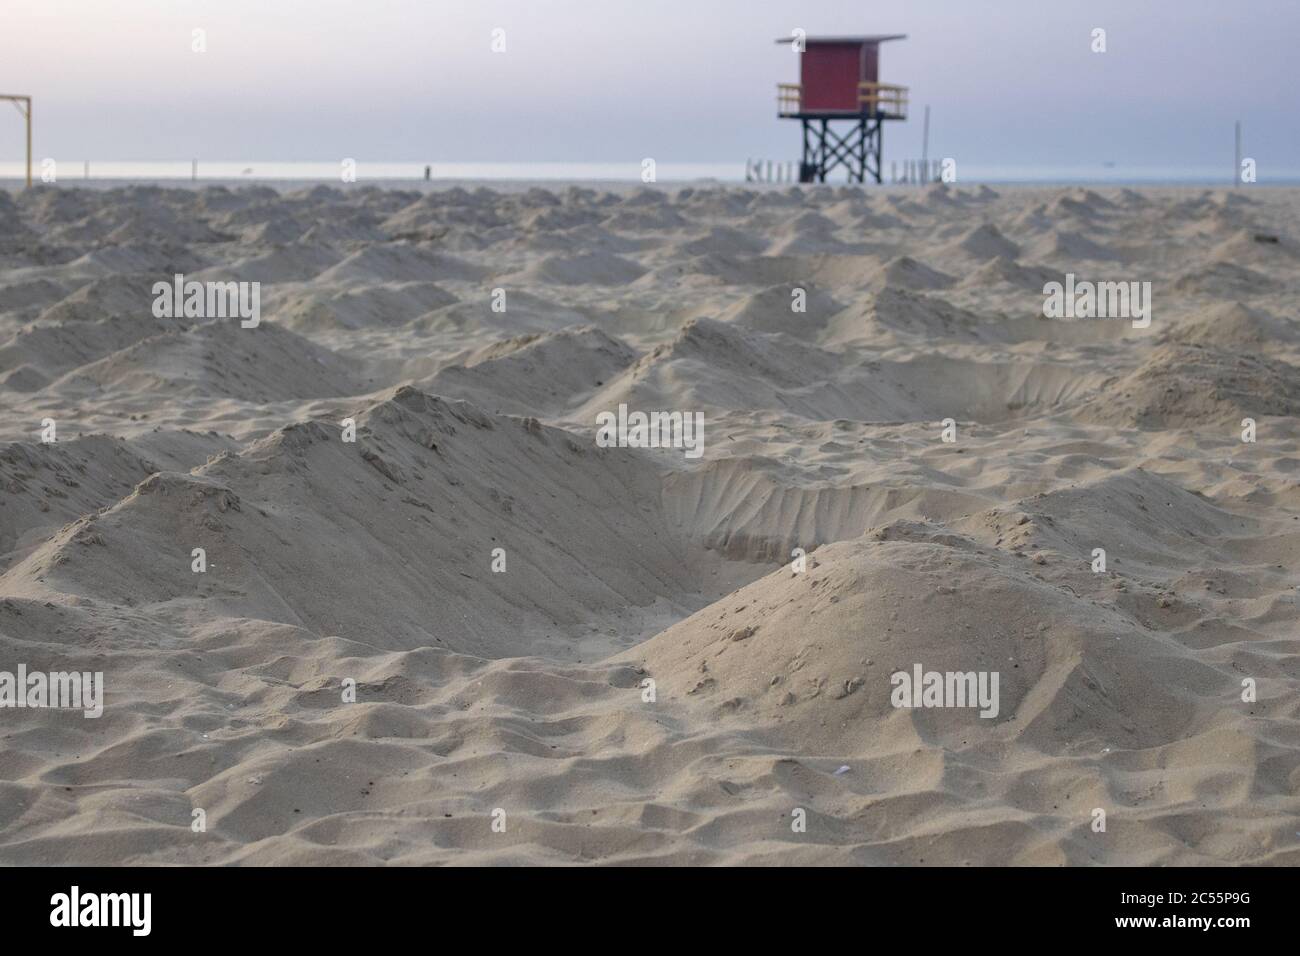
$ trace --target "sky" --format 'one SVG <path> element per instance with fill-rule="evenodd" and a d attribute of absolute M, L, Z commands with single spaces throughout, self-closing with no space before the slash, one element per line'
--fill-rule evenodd
<path fill-rule="evenodd" d="M 341 158 L 430 161 L 741 162 L 748 157 L 797 159 L 798 124 L 775 118 L 775 84 L 797 80 L 796 56 L 772 41 L 798 27 L 810 34 L 907 33 L 908 39 L 883 45 L 881 81 L 910 86 L 913 118 L 886 127 L 886 159 L 920 156 L 922 107 L 931 106 L 931 155 L 977 166 L 1073 166 L 1102 164 L 1232 168 L 1234 120 L 1244 122 L 1246 150 L 1266 180 L 1269 170 L 1300 169 L 1300 84 L 1297 80 L 1300 0 L 929 0 L 913 3 L 858 0 L 363 0 L 41 0 L 0 8 L 0 92 L 35 96 L 36 156 L 72 161 L 185 159 L 302 161 Z M 21 118 L 0 103 L 0 160 L 19 160 L 23 152 Z M 1091 51 L 1093 29 L 1106 30 L 1106 53 Z M 204 30 L 206 53 L 192 50 L 195 29 Z M 495 29 L 504 30 L 505 52 L 491 50 Z"/>

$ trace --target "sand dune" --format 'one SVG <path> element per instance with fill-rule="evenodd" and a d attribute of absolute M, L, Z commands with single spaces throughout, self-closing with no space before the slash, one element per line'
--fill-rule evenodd
<path fill-rule="evenodd" d="M 1299 864 L 1300 655 L 1300 321 L 1294 190 L 738 188 L 701 184 L 674 190 L 570 188 L 42 188 L 0 197 L 0 671 L 103 671 L 104 713 L 0 707 L 0 863 L 428 863 Z M 155 317 L 152 287 L 179 272 L 198 282 L 261 282 L 258 324 L 215 316 Z M 1151 282 L 1151 320 L 1045 317 L 1047 284 Z M 600 440 L 599 420 L 620 411 L 703 417 L 698 449 Z M 896 677 L 919 669 L 997 681 L 996 700 L 898 704 Z"/>

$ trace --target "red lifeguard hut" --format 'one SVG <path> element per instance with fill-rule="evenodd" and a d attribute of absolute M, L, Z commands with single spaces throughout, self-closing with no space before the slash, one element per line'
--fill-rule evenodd
<path fill-rule="evenodd" d="M 882 181 L 882 126 L 885 121 L 906 119 L 908 88 L 879 83 L 880 43 L 904 39 L 906 35 L 834 36 L 812 37 L 799 34 L 775 41 L 779 44 L 791 44 L 800 58 L 800 84 L 778 83 L 778 116 L 801 120 L 803 132 L 803 150 L 800 168 L 800 182 L 825 182 L 828 174 L 840 165 L 847 169 L 849 181 L 863 183 L 868 175 L 878 183 Z"/>

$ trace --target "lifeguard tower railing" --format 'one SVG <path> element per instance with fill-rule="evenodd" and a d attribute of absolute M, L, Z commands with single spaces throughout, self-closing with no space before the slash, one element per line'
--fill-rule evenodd
<path fill-rule="evenodd" d="M 880 119 L 906 119 L 908 106 L 908 87 L 865 81 L 858 83 L 857 110 L 804 109 L 802 84 L 783 83 L 778 85 L 778 116 L 783 117 L 822 116 L 838 116 L 849 117 L 862 115 Z"/>

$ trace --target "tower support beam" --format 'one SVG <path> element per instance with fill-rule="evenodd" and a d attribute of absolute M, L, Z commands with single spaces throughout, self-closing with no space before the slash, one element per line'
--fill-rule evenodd
<path fill-rule="evenodd" d="M 846 117 L 817 117 L 805 115 L 800 117 L 803 131 L 803 151 L 800 170 L 800 182 L 826 182 L 829 174 L 840 166 L 845 167 L 849 182 L 864 183 L 869 176 L 876 183 L 882 183 L 882 118 L 865 115 Z"/>

